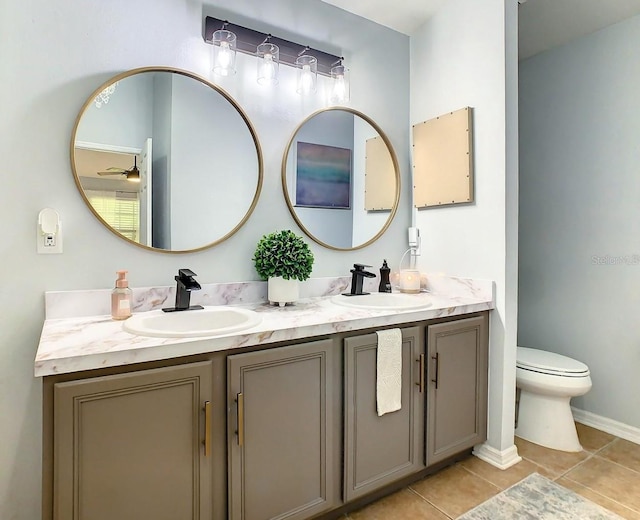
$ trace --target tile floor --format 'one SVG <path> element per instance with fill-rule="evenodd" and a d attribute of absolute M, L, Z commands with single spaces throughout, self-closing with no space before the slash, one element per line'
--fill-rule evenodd
<path fill-rule="evenodd" d="M 567 453 L 541 447 L 516 437 L 516 443 L 522 461 L 506 470 L 500 470 L 472 456 L 360 510 L 345 516 L 345 520 L 441 520 L 454 519 L 530 474 L 536 472 L 610 510 L 627 519 L 640 520 L 640 445 L 613 436 L 581 424 L 577 424 L 578 433 L 584 451 L 577 453 Z"/>

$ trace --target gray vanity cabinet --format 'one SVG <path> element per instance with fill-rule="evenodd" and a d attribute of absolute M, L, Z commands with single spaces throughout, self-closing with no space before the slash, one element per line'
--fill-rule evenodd
<path fill-rule="evenodd" d="M 339 478 L 334 469 L 334 445 L 333 422 L 339 418 L 335 413 L 335 398 L 339 395 L 340 383 L 334 379 L 334 340 L 328 339 L 266 350 L 229 356 L 227 360 L 228 410 L 229 518 L 233 520 L 293 519 L 305 519 L 332 508 L 336 503 L 334 479 Z"/>
<path fill-rule="evenodd" d="M 207 520 L 222 518 L 233 520 L 304 520 L 360 506 L 367 499 L 391 489 L 397 481 L 423 478 L 438 462 L 457 456 L 486 439 L 488 312 L 465 318 L 454 317 L 404 326 L 402 333 L 402 408 L 378 417 L 376 405 L 377 334 L 348 331 L 319 340 L 261 347 L 240 353 L 217 352 L 126 367 L 48 376 L 43 382 L 43 520 Z"/>
<path fill-rule="evenodd" d="M 401 410 L 378 416 L 376 403 L 377 337 L 375 333 L 346 338 L 344 342 L 344 427 L 345 431 L 344 468 L 344 498 L 346 502 L 374 491 L 401 478 L 417 472 L 424 468 L 424 390 L 424 352 L 423 327 L 402 328 L 402 373 Z"/>
<path fill-rule="evenodd" d="M 431 465 L 447 458 L 486 440 L 488 343 L 488 329 L 487 316 L 483 315 L 459 320 L 429 325 L 427 329 L 428 371 L 426 443 L 427 465 Z"/>
<path fill-rule="evenodd" d="M 210 408 L 212 400 L 212 376 L 211 361 L 56 383 L 53 387 L 53 428 L 54 448 L 53 503 L 55 520 L 140 520 L 211 519 L 212 511 L 210 438 L 205 436 L 210 430 Z"/>

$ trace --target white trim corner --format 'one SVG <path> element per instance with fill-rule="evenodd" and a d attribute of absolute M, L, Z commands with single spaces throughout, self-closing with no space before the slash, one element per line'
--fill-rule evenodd
<path fill-rule="evenodd" d="M 517 448 L 515 444 L 504 450 L 500 451 L 485 442 L 474 447 L 472 454 L 484 461 L 500 469 L 504 470 L 520 462 L 522 459 L 518 454 Z"/>

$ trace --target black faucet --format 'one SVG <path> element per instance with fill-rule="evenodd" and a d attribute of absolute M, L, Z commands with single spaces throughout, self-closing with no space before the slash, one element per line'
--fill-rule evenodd
<path fill-rule="evenodd" d="M 374 278 L 377 276 L 375 274 L 364 270 L 364 268 L 372 266 L 361 264 L 354 264 L 354 268 L 349 271 L 352 273 L 352 280 L 350 293 L 343 293 L 344 296 L 348 296 L 365 295 L 370 293 L 363 292 L 363 278 Z"/>
<path fill-rule="evenodd" d="M 192 291 L 201 289 L 200 285 L 193 277 L 198 275 L 188 269 L 179 269 L 178 275 L 174 277 L 177 283 L 175 303 L 175 307 L 165 308 L 161 309 L 165 312 L 170 312 L 190 310 L 203 309 L 201 305 L 190 306 L 190 295 Z"/>

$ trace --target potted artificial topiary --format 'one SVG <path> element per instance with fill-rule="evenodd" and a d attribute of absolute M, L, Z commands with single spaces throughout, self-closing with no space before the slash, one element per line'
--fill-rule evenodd
<path fill-rule="evenodd" d="M 299 296 L 299 282 L 308 279 L 312 271 L 314 257 L 307 243 L 299 236 L 288 230 L 283 230 L 264 235 L 258 243 L 253 258 L 256 270 L 263 280 L 268 280 L 268 300 L 272 303 L 277 303 L 281 306 L 296 301 Z"/>

